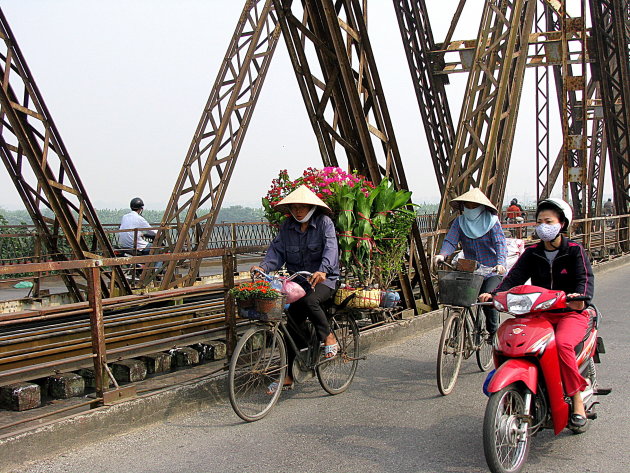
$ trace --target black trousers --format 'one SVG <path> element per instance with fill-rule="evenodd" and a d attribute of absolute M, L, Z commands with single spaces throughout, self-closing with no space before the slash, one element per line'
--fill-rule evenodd
<path fill-rule="evenodd" d="M 497 330 L 499 326 L 499 312 L 492 306 L 482 306 L 482 309 L 485 315 L 487 329 L 490 334 L 494 334 Z M 480 293 L 491 293 L 501 282 L 503 278 L 501 275 L 496 275 L 485 279 L 480 289 Z"/>
<path fill-rule="evenodd" d="M 324 342 L 327 336 L 332 332 L 325 312 L 321 305 L 332 298 L 334 290 L 320 282 L 302 298 L 290 305 L 288 312 L 288 329 L 298 348 L 302 348 L 306 347 L 309 341 L 309 335 L 306 329 L 305 322 L 308 317 L 315 329 L 320 342 Z M 291 367 L 295 356 L 292 347 L 287 343 L 289 367 Z"/>

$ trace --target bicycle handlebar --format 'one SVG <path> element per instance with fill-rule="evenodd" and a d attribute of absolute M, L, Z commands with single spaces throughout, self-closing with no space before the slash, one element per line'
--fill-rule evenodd
<path fill-rule="evenodd" d="M 285 280 L 290 281 L 299 276 L 306 278 L 304 279 L 311 277 L 313 273 L 306 271 L 298 271 L 287 277 L 282 276 L 278 275 L 271 275 L 257 269 L 254 269 L 251 271 L 253 279 L 255 273 L 259 273 L 264 278 L 270 281 L 274 279 L 281 279 Z"/>

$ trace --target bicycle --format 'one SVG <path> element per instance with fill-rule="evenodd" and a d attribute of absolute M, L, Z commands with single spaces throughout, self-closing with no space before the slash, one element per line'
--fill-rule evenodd
<path fill-rule="evenodd" d="M 455 271 L 438 271 L 440 290 L 440 303 L 445 304 L 443 316 L 443 328 L 438 348 L 437 367 L 436 371 L 438 389 L 442 395 L 449 395 L 454 388 L 461 365 L 463 359 L 467 359 L 475 352 L 478 366 L 481 371 L 488 371 L 492 365 L 492 347 L 488 340 L 489 332 L 487 331 L 485 316 L 480 307 L 475 302 L 484 279 L 483 275 L 470 272 L 456 271 L 454 267 L 447 263 L 441 262 Z"/>
<path fill-rule="evenodd" d="M 291 322 L 285 309 L 281 320 L 258 321 L 242 335 L 237 344 L 230 362 L 228 380 L 230 402 L 236 414 L 242 419 L 249 422 L 258 420 L 266 416 L 278 400 L 281 393 L 288 366 L 287 341 L 296 355 L 291 369 L 294 381 L 300 383 L 315 376 L 324 390 L 331 395 L 341 394 L 351 385 L 357 368 L 358 360 L 366 358 L 359 356 L 359 331 L 355 320 L 349 313 L 342 310 L 353 296 L 349 296 L 339 306 L 335 305 L 332 297 L 330 306 L 326 308 L 332 330 L 339 345 L 338 353 L 330 359 L 320 358 L 320 344 L 313 326 L 307 322 L 308 332 L 308 343 L 306 348 L 300 349 L 290 332 L 288 326 Z M 299 272 L 287 278 L 276 275 L 272 277 L 262 273 L 268 280 L 290 280 L 298 276 L 311 276 L 309 272 Z M 277 388 L 271 393 L 269 388 L 273 383 L 277 383 Z"/>

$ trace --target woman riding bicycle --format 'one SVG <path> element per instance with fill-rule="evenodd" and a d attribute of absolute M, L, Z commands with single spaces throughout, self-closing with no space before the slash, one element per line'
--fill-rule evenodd
<path fill-rule="evenodd" d="M 572 216 L 572 209 L 565 201 L 555 198 L 550 198 L 540 202 L 537 207 L 536 216 L 538 224 L 535 230 L 542 243 L 528 247 L 496 289 L 480 295 L 479 300 L 485 302 L 491 301 L 493 293 L 506 290 L 524 283 L 531 278 L 531 284 L 550 289 L 562 290 L 569 296 L 585 296 L 592 299 L 594 288 L 594 279 L 590 262 L 582 246 L 563 235 L 571 224 Z M 581 395 L 581 391 L 586 387 L 586 382 L 578 370 L 574 349 L 583 338 L 589 323 L 589 313 L 583 310 L 586 305 L 583 301 L 567 302 L 568 310 L 542 314 L 554 327 L 562 380 L 565 392 L 573 401 L 573 413 L 570 420 L 572 425 L 582 428 L 586 423 L 586 415 Z"/>
<path fill-rule="evenodd" d="M 438 264 L 455 251 L 460 243 L 464 254 L 464 258 L 474 260 L 482 265 L 493 268 L 494 272 L 486 274 L 480 290 L 481 293 L 490 292 L 501 282 L 502 276 L 506 271 L 507 248 L 506 241 L 502 228 L 497 216 L 497 209 L 479 188 L 474 188 L 449 202 L 452 207 L 463 212 L 453 222 L 446 236 L 439 254 L 434 257 L 434 263 Z M 499 315 L 495 308 L 483 306 L 483 310 L 486 318 L 486 323 L 490 341 L 498 328 L 499 322 Z"/>
<path fill-rule="evenodd" d="M 284 264 L 289 272 L 306 271 L 313 273 L 308 280 L 294 280 L 306 290 L 306 295 L 289 306 L 289 318 L 296 327 L 298 332 L 303 332 L 304 323 L 307 317 L 312 323 L 323 346 L 324 358 L 333 358 L 337 353 L 339 347 L 330 326 L 322 304 L 332 298 L 339 278 L 339 260 L 337 239 L 334 224 L 327 214 L 331 209 L 308 188 L 302 185 L 288 195 L 275 206 L 276 210 L 291 215 L 282 224 L 277 235 L 269 247 L 265 257 L 259 266 L 252 266 L 251 271 L 261 270 L 267 272 L 279 270 Z M 293 379 L 289 371 L 283 385 L 290 387 L 293 383 Z M 289 350 L 289 367 L 291 367 L 295 354 Z"/>

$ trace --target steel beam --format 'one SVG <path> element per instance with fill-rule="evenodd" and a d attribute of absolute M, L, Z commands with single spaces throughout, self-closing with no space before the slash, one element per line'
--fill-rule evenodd
<path fill-rule="evenodd" d="M 443 60 L 443 56 L 431 54 L 436 48 L 426 6 L 425 0 L 393 0 L 394 5 L 405 51 L 420 111 L 440 193 L 444 193 L 445 181 L 448 174 L 449 160 L 452 151 L 455 138 L 455 132 L 445 87 L 448 82 L 447 76 L 434 76 L 434 71 Z"/>
<path fill-rule="evenodd" d="M 534 20 L 536 4 L 534 0 L 518 0 L 498 2 L 487 0 L 484 7 L 477 45 L 469 76 L 457 130 L 457 135 L 451 164 L 438 220 L 437 228 L 447 228 L 455 216 L 447 202 L 473 187 L 480 187 L 498 207 L 502 203 L 510 160 L 515 127 L 524 75 L 529 35 Z"/>
<path fill-rule="evenodd" d="M 601 92 L 606 130 L 607 145 L 609 153 L 613 186 L 614 203 L 618 214 L 626 214 L 630 206 L 629 186 L 630 164 L 630 21 L 630 0 L 590 0 L 590 10 L 593 23 L 593 32 L 597 57 L 597 70 L 601 83 Z"/>
<path fill-rule="evenodd" d="M 355 169 L 377 183 L 384 177 L 390 177 L 398 189 L 409 189 L 368 35 L 365 5 L 356 0 L 303 0 L 300 4 L 291 0 L 274 0 L 279 19 L 295 72 L 317 138 L 324 163 L 337 162 L 337 152 L 342 150 L 351 169 Z M 428 264 L 418 229 L 414 227 L 412 234 L 414 253 L 413 264 L 419 277 L 421 294 L 426 304 L 436 308 L 437 301 L 430 279 Z M 415 308 L 408 277 L 401 284 L 406 305 Z M 308 60 L 314 52 L 318 65 Z"/>
<path fill-rule="evenodd" d="M 62 243 L 67 242 L 72 258 L 81 259 L 97 255 L 113 257 L 113 249 L 100 223 L 72 161 L 39 91 L 3 12 L 0 10 L 0 72 L 2 79 L 0 90 L 0 155 L 31 217 L 54 260 L 62 261 L 67 259 Z M 131 289 L 120 268 L 116 267 L 108 275 L 101 271 L 101 283 L 104 296 L 112 293 L 129 294 Z M 71 275 L 63 274 L 64 281 L 72 297 L 78 300 L 84 300 L 84 295 Z M 84 233 L 92 231 L 93 235 L 92 246 L 88 245 Z M 86 273 L 74 273 L 80 277 L 86 282 Z M 55 218 L 44 215 L 49 210 Z"/>
<path fill-rule="evenodd" d="M 162 246 L 175 253 L 204 249 L 208 243 L 246 132 L 280 34 L 271 0 L 248 0 L 245 5 L 184 162 L 160 226 L 177 229 L 172 231 L 159 231 L 156 237 L 156 252 Z M 167 265 L 160 285 L 161 289 L 191 285 L 197 278 L 201 261 L 197 259 L 186 259 L 171 262 Z M 147 272 L 142 276 L 145 283 L 155 278 L 156 274 Z M 208 206 L 209 210 L 200 213 L 202 206 Z M 176 276 L 178 266 L 183 273 Z"/>

